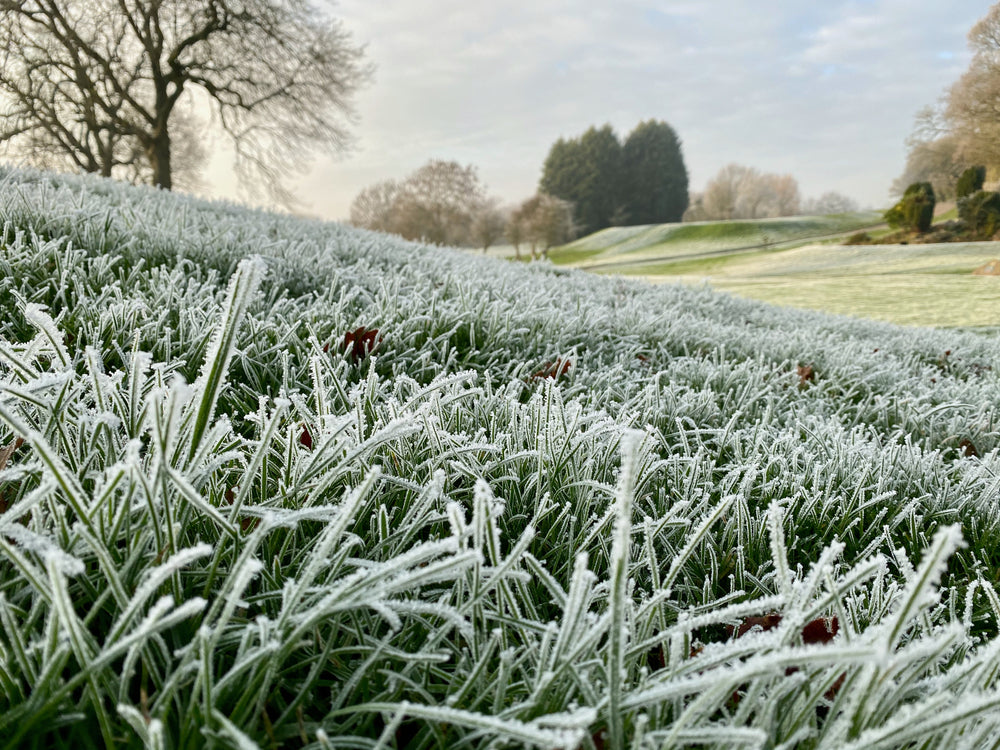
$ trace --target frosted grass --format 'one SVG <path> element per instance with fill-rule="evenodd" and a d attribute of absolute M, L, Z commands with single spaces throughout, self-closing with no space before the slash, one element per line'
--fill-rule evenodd
<path fill-rule="evenodd" d="M 997 561 L 1000 551 L 997 343 L 987 335 L 914 329 L 771 308 L 696 289 L 649 286 L 535 265 L 527 268 L 353 230 L 93 180 L 7 170 L 0 177 L 0 726 L 0 746 L 481 748 L 976 747 L 1000 734 Z M 382 343 L 364 359 L 339 350 L 345 331 L 378 328 Z M 834 616 L 840 627 L 830 643 L 804 643 L 803 627 Z M 774 613 L 781 623 L 734 637 L 739 624 Z"/>

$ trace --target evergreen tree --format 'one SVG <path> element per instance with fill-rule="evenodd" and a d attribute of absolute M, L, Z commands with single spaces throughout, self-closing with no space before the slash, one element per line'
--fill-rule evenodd
<path fill-rule="evenodd" d="M 981 166 L 970 167 L 963 171 L 958 180 L 956 186 L 956 196 L 959 200 L 982 190 L 983 185 L 985 181 L 986 171 L 985 167 Z"/>
<path fill-rule="evenodd" d="M 907 188 L 901 200 L 894 206 L 884 213 L 884 217 L 890 227 L 923 233 L 929 230 L 933 220 L 933 214 L 936 201 L 932 185 L 928 182 L 919 182 L 911 185 Z"/>
<path fill-rule="evenodd" d="M 585 234 L 611 226 L 613 218 L 625 218 L 620 210 L 623 204 L 621 197 L 622 171 L 622 146 L 610 124 L 599 128 L 591 127 L 578 138 L 569 140 L 561 138 L 553 145 L 545 162 L 538 191 L 571 202 L 575 207 L 575 222 Z"/>
<path fill-rule="evenodd" d="M 688 175 L 682 155 L 680 141 L 674 129 L 666 122 L 654 120 L 640 122 L 629 135 L 623 146 L 624 205 L 631 224 L 654 224 L 680 221 L 688 205 Z"/>

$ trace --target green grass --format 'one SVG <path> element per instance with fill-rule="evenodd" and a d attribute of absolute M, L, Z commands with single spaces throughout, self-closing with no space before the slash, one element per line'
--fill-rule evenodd
<path fill-rule="evenodd" d="M 631 227 L 616 227 L 603 230 L 551 251 L 550 257 L 554 263 L 604 270 L 621 267 L 629 263 L 654 262 L 663 259 L 676 259 L 782 245 L 851 232 L 881 223 L 880 215 L 875 212 L 856 213 L 816 217 L 802 217 L 722 222 L 701 222 Z"/>
<path fill-rule="evenodd" d="M 689 261 L 620 267 L 616 272 L 662 282 L 708 283 L 715 288 L 771 303 L 884 320 L 902 324 L 950 327 L 975 326 L 1000 326 L 1000 277 L 972 275 L 974 270 L 1000 256 L 1000 243 L 952 243 L 935 245 L 840 246 L 814 245 L 786 250 L 740 254 Z"/>

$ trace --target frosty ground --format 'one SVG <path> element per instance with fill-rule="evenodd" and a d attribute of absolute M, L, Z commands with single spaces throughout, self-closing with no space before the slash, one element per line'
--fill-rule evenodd
<path fill-rule="evenodd" d="M 0 175 L 0 738 L 5 747 L 147 747 L 982 748 L 1000 743 L 997 427 L 1000 355 L 995 338 L 968 332 L 909 328 L 762 305 L 699 288 L 652 285 L 414 245 L 381 235 L 95 180 L 7 170 Z M 806 636 L 818 621 L 830 638 Z"/>

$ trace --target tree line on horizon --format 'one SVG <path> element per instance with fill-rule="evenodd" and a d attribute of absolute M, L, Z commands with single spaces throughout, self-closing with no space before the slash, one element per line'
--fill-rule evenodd
<path fill-rule="evenodd" d="M 432 160 L 402 180 L 384 180 L 363 189 L 352 202 L 349 221 L 356 226 L 394 233 L 407 239 L 487 249 L 503 237 L 512 244 L 519 258 L 521 244 L 529 245 L 532 257 L 581 233 L 586 234 L 612 225 L 662 223 L 680 221 L 688 202 L 688 180 L 679 140 L 673 128 L 663 121 L 649 120 L 640 123 L 622 144 L 610 126 L 592 127 L 577 138 L 559 138 L 549 150 L 536 193 L 515 206 L 500 208 L 498 199 L 488 196 L 471 165 L 465 167 L 454 161 Z"/>
<path fill-rule="evenodd" d="M 831 214 L 857 211 L 857 202 L 832 190 L 815 199 L 802 200 L 797 180 L 789 174 L 772 174 L 734 163 L 725 166 L 708 182 L 703 192 L 689 193 L 687 172 L 676 131 L 666 122 L 651 120 L 640 122 L 622 144 L 610 125 L 589 128 L 577 138 L 559 138 L 551 147 L 542 170 L 537 192 L 517 205 L 502 207 L 498 198 L 488 195 L 473 165 L 463 166 L 455 161 L 432 160 L 402 180 L 385 179 L 361 190 L 351 204 L 349 220 L 353 225 L 435 244 L 481 248 L 483 252 L 506 238 L 519 258 L 522 244 L 529 245 L 532 259 L 573 238 L 612 226 L 649 225 L 687 221 L 756 219 L 803 214 Z"/>

